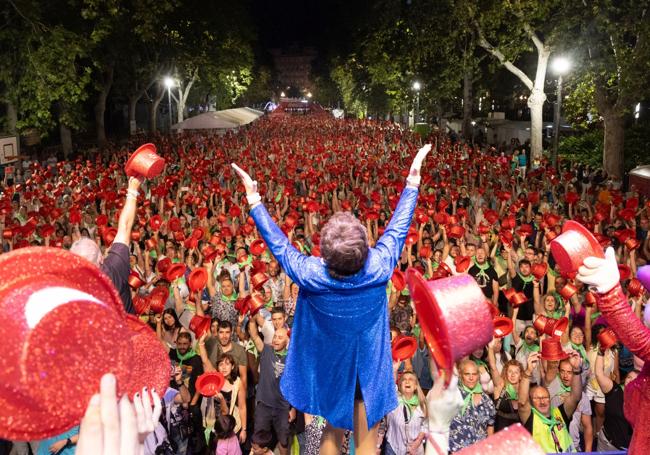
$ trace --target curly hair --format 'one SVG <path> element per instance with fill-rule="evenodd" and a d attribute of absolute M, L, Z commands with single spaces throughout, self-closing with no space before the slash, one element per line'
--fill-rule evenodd
<path fill-rule="evenodd" d="M 320 242 L 321 256 L 327 266 L 329 274 L 334 278 L 340 278 L 353 275 L 360 271 L 364 265 L 368 254 L 368 238 L 366 228 L 350 212 L 336 212 L 322 228 Z"/>

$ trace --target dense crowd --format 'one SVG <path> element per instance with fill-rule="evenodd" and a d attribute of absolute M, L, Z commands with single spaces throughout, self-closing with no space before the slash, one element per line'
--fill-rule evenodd
<path fill-rule="evenodd" d="M 635 277 L 637 268 L 650 260 L 649 203 L 632 188 L 625 192 L 600 171 L 575 163 L 562 163 L 557 170 L 544 161 L 531 160 L 526 145 L 470 146 L 437 132 L 424 139 L 392 123 L 313 116 L 274 115 L 226 135 L 189 133 L 154 138 L 158 154 L 167 161 L 164 173 L 153 179 L 126 178 L 123 164 L 138 144 L 126 144 L 106 153 L 65 161 L 22 161 L 14 176 L 6 176 L 0 197 L 0 225 L 4 252 L 36 244 L 69 249 L 100 265 L 117 287 L 126 310 L 149 324 L 167 350 L 173 367 L 160 424 L 146 444 L 151 454 L 164 445 L 177 454 L 238 453 L 318 453 L 326 419 L 298 412 L 283 397 L 279 384 L 288 350 L 303 349 L 289 340 L 300 287 L 287 276 L 264 243 L 248 211 L 245 194 L 229 163 L 237 162 L 257 180 L 264 205 L 293 245 L 305 255 L 320 256 L 320 229 L 335 211 L 350 211 L 366 225 L 370 247 L 380 239 L 398 202 L 413 154 L 425 140 L 435 144 L 423 168 L 418 205 L 394 278 L 387 287 L 391 337 L 414 336 L 419 343 L 412 357 L 393 365 L 400 404 L 381 421 L 376 453 L 425 454 L 432 409 L 427 409 L 425 397 L 434 384 L 430 355 L 408 291 L 399 272 L 413 266 L 430 280 L 461 274 L 473 276 L 497 314 L 512 320 L 514 329 L 458 363 L 457 372 L 464 405 L 451 422 L 448 447 L 453 453 L 520 421 L 547 452 L 616 450 L 628 448 L 632 429 L 623 416 L 623 385 L 635 378 L 640 366 L 631 353 L 617 341 L 598 311 L 594 294 L 573 277 L 560 272 L 550 251 L 550 242 L 560 233 L 565 220 L 575 220 L 594 232 L 601 246 L 614 246 L 624 289 L 638 318 L 642 318 L 647 293 Z M 73 453 L 75 430 L 41 443 L 37 453 Z M 226 379 L 217 394 L 204 397 L 201 375 L 217 370 Z M 341 452 L 354 453 L 348 432 Z"/>

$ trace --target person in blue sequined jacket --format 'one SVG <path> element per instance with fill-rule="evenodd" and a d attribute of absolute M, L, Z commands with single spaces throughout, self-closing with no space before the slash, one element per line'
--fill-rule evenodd
<path fill-rule="evenodd" d="M 376 453 L 376 424 L 398 405 L 392 373 L 388 312 L 385 288 L 396 266 L 408 232 L 417 201 L 421 165 L 432 146 L 428 144 L 419 150 L 411 166 L 406 186 L 389 224 L 373 249 L 369 248 L 365 227 L 350 213 L 340 212 L 333 215 L 321 231 L 321 258 L 305 256 L 293 247 L 286 236 L 274 222 L 261 201 L 256 182 L 244 171 L 233 164 L 245 187 L 253 218 L 262 237 L 285 272 L 300 287 L 286 365 L 281 381 L 281 391 L 291 405 L 302 412 L 325 417 L 329 424 L 324 434 L 321 453 L 337 453 L 344 429 L 354 430 L 356 453 Z"/>

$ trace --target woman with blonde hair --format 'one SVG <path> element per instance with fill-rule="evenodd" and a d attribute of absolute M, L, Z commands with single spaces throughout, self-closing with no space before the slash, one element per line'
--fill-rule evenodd
<path fill-rule="evenodd" d="M 406 371 L 398 379 L 398 407 L 386 416 L 387 427 L 386 434 L 386 455 L 405 454 L 424 455 L 424 442 L 428 428 L 426 400 L 416 375 L 411 371 Z"/>
<path fill-rule="evenodd" d="M 519 383 L 523 372 L 523 368 L 520 362 L 516 360 L 508 360 L 504 365 L 500 373 L 498 370 L 494 350 L 493 340 L 488 346 L 488 362 L 494 385 L 494 393 L 496 413 L 494 430 L 499 431 L 513 424 L 520 422 L 518 411 L 518 393 Z"/>

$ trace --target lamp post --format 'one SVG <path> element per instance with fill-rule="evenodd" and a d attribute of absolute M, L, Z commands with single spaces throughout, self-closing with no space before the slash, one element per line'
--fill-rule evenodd
<path fill-rule="evenodd" d="M 558 57 L 553 61 L 552 66 L 553 71 L 558 75 L 557 96 L 554 113 L 553 134 L 553 139 L 551 161 L 553 167 L 557 167 L 560 126 L 561 109 L 562 99 L 562 93 L 563 75 L 567 73 L 571 65 L 570 61 L 564 57 Z"/>
<path fill-rule="evenodd" d="M 414 91 L 415 89 L 416 95 L 416 103 L 414 119 L 415 124 L 419 123 L 418 122 L 419 110 L 419 95 L 421 87 L 421 84 L 417 81 L 415 81 L 412 87 Z"/>
<path fill-rule="evenodd" d="M 171 77 L 167 76 L 164 80 L 164 83 L 167 88 L 168 94 L 168 99 L 169 121 L 169 131 L 171 131 L 172 121 L 172 114 L 171 93 L 171 88 L 175 85 L 174 81 Z"/>

